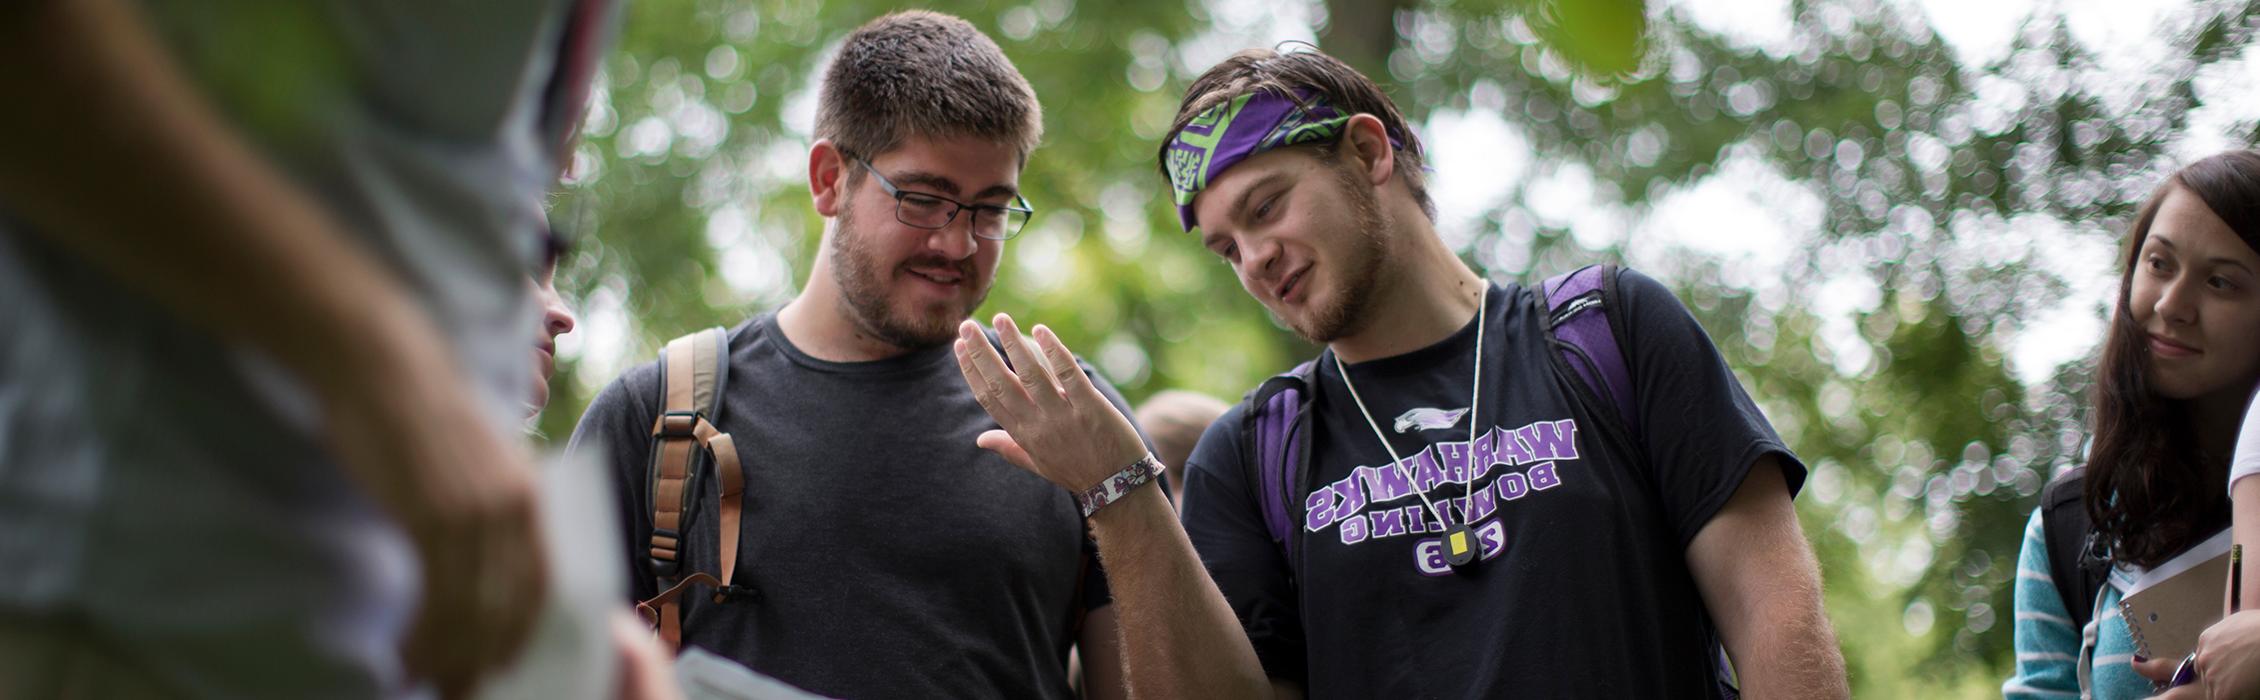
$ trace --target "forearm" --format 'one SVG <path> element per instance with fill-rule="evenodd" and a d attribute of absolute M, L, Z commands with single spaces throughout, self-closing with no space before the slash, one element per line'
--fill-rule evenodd
<path fill-rule="evenodd" d="M 1222 595 L 1203 568 L 1159 486 L 1140 489 L 1091 517 L 1091 525 L 1107 574 L 1122 639 L 1123 661 L 1133 695 L 1143 697 L 1272 697 L 1271 687 L 1250 642 Z"/>
<path fill-rule="evenodd" d="M 1837 639 L 1826 616 L 1817 577 L 1794 576 L 1794 583 L 1773 589 L 1765 599 L 1745 601 L 1746 611 L 1738 624 L 1722 625 L 1722 636 L 1737 673 L 1743 696 L 1755 700 L 1778 698 L 1849 698 L 1845 665 Z M 1810 553 L 1806 552 L 1796 571 L 1818 571 Z"/>
<path fill-rule="evenodd" d="M 2260 573 L 2249 561 L 2256 556 L 2260 556 L 2260 476 L 2238 480 L 2231 487 L 2232 509 L 2232 537 L 2235 544 L 2242 545 L 2245 552 L 2245 573 L 2242 578 L 2241 607 L 2251 609 L 2260 598 Z"/>
<path fill-rule="evenodd" d="M 1705 605 L 1734 664 L 1744 697 L 1760 700 L 1775 698 L 1845 698 L 1849 696 L 1844 660 L 1825 612 L 1818 562 L 1803 535 L 1778 460 L 1770 455 L 1756 463 L 1731 498 L 1691 541 L 1687 558 Z"/>
<path fill-rule="evenodd" d="M 326 397 L 354 383 L 380 385 L 389 367 L 448 366 L 436 331 L 390 276 L 343 234 L 324 211 L 253 152 L 194 91 L 133 9 L 118 0 L 35 1 L 0 15 L 0 90 L 28 108 L 1 110 L 0 203 L 29 222 L 33 231 L 218 337 L 268 353 Z"/>

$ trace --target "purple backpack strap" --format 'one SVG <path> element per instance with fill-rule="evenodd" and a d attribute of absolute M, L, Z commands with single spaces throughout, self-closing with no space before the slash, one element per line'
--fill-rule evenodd
<path fill-rule="evenodd" d="M 1549 328 L 1552 335 L 1567 344 L 1560 350 L 1565 361 L 1592 390 L 1615 408 L 1617 415 L 1634 435 L 1639 435 L 1638 414 L 1634 408 L 1633 383 L 1606 308 L 1614 296 L 1613 284 L 1616 268 L 1611 265 L 1593 265 L 1549 278 L 1542 284 L 1550 317 Z"/>
<path fill-rule="evenodd" d="M 1631 376 L 1610 316 L 1617 297 L 1614 285 L 1617 269 L 1614 265 L 1593 265 L 1549 278 L 1542 285 L 1549 313 L 1549 332 L 1563 343 L 1560 350 L 1564 360 L 1593 392 L 1614 406 L 1617 415 L 1634 437 L 1640 434 Z M 1724 648 L 1714 637 L 1712 666 L 1718 697 L 1728 700 L 1739 699 L 1738 681 Z"/>
<path fill-rule="evenodd" d="M 1257 491 L 1257 501 L 1268 532 L 1284 553 L 1293 534 L 1294 522 L 1291 500 L 1300 496 L 1289 492 L 1297 487 L 1293 475 L 1302 458 L 1303 436 L 1298 431 L 1307 405 L 1309 382 L 1314 375 L 1315 364 L 1307 361 L 1289 372 L 1268 380 L 1251 398 L 1250 415 L 1255 460 L 1250 465 L 1255 472 L 1249 482 Z"/>

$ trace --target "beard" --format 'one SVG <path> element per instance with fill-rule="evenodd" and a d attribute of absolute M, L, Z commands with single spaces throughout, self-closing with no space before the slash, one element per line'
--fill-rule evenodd
<path fill-rule="evenodd" d="M 866 237 L 856 226 L 851 212 L 842 212 L 830 243 L 832 272 L 841 289 L 852 320 L 862 332 L 885 343 L 907 350 L 932 348 L 956 340 L 958 323 L 984 302 L 990 286 L 977 278 L 970 260 L 952 261 L 931 253 L 917 256 L 884 271 L 875 253 L 865 245 Z M 979 286 L 969 303 L 932 305 L 898 313 L 889 292 L 893 278 L 913 266 L 954 268 L 964 283 Z"/>
<path fill-rule="evenodd" d="M 1314 309 L 1300 323 L 1288 321 L 1292 330 L 1310 342 L 1324 344 L 1356 333 L 1369 325 L 1373 299 L 1388 253 L 1382 233 L 1390 224 L 1388 215 L 1382 211 L 1374 187 L 1348 167 L 1330 166 L 1350 208 L 1351 226 L 1346 254 L 1334 267 L 1337 272 L 1335 293 L 1328 304 Z"/>

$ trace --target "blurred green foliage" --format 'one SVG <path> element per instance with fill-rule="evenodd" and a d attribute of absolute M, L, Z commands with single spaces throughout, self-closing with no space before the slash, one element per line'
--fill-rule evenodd
<path fill-rule="evenodd" d="M 1704 30 L 1677 9 L 1627 0 L 1333 0 L 1284 5 L 1311 19 L 1307 36 L 1384 83 L 1416 124 L 1442 111 L 1496 114 L 1523 137 L 1536 172 L 1589 171 L 1601 203 L 1632 218 L 1728 169 L 1753 164 L 1819 203 L 1811 221 L 1784 216 L 1794 235 L 1783 279 L 1754 283 L 1733 261 L 1672 251 L 1635 260 L 1681 293 L 1812 472 L 1798 506 L 1824 566 L 1828 600 L 1859 697 L 1990 696 L 2011 667 L 2008 580 L 2037 487 L 2076 460 L 2083 441 L 2089 366 L 2072 361 L 2036 385 L 2020 383 L 2003 358 L 2011 336 L 2066 293 L 2067 281 L 2037 262 L 2047 237 L 1998 235 L 2011 227 L 2053 221 L 2070 238 L 2114 243 L 2133 206 L 2175 165 L 2168 154 L 2196 104 L 2193 75 L 2238 57 L 2260 27 L 2260 1 L 2197 2 L 2177 12 L 2191 29 L 2172 41 L 2175 60 L 2136 75 L 2110 76 L 2057 19 L 2032 23 L 2002 60 L 1964 66 L 1914 7 L 1853 0 L 1795 0 L 1788 45 L 1758 48 Z M 805 274 L 823 223 L 807 206 L 805 167 L 814 76 L 830 44 L 894 4 L 855 1 L 646 0 L 634 3 L 587 124 L 576 177 L 555 201 L 552 218 L 579 242 L 558 278 L 584 312 L 582 333 L 617 337 L 566 359 L 544 433 L 564 437 L 592 390 L 678 332 L 737 321 L 788 300 Z M 1222 27 L 1210 3 L 935 2 L 990 32 L 1024 72 L 1046 105 L 1047 139 L 1021 180 L 1039 215 L 1010 246 L 988 307 L 1050 324 L 1135 400 L 1163 388 L 1191 388 L 1230 398 L 1316 350 L 1274 325 L 1225 267 L 1177 229 L 1152 158 L 1184 84 L 1205 67 L 1186 60 L 1292 37 L 1246 37 Z M 1579 247 L 1568 225 L 1533 213 L 1527 179 L 1517 180 L 1461 247 L 1493 279 L 1522 280 L 1626 255 L 1627 239 L 1597 251 Z M 1823 293 L 1861 296 L 1846 320 L 1821 312 Z M 2240 143 L 2252 145 L 2260 128 L 2244 121 Z"/>

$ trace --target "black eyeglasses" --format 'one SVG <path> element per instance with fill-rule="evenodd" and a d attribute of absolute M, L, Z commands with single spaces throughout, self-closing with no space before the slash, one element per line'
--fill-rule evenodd
<path fill-rule="evenodd" d="M 978 238 L 1003 241 L 1018 235 L 1034 212 L 1024 196 L 1014 195 L 1015 205 L 1009 206 L 967 204 L 933 194 L 903 191 L 876 170 L 868 160 L 855 156 L 851 156 L 871 174 L 885 192 L 897 201 L 897 218 L 899 222 L 919 229 L 938 230 L 947 227 L 961 211 L 971 210 L 971 233 Z"/>

